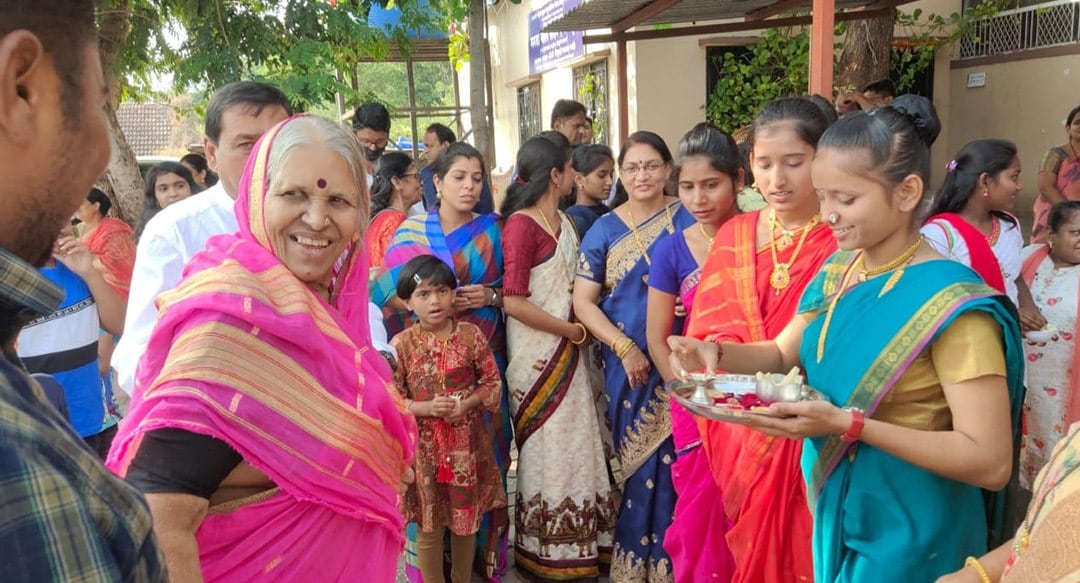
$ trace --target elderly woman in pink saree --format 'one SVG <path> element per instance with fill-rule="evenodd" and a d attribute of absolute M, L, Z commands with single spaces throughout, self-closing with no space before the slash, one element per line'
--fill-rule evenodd
<path fill-rule="evenodd" d="M 130 415 L 124 420 L 106 464 L 145 492 L 172 580 L 243 581 L 393 581 L 404 543 L 404 526 L 397 499 L 414 448 L 416 428 L 392 385 L 389 366 L 371 346 L 367 321 L 367 267 L 362 242 L 369 198 L 354 139 L 332 122 L 314 116 L 291 117 L 268 132 L 256 145 L 242 179 L 236 207 L 240 233 L 216 237 L 188 264 L 182 284 L 159 297 L 160 318 L 138 370 Z"/>

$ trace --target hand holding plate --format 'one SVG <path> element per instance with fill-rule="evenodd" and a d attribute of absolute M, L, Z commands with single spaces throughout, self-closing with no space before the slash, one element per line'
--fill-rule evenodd
<path fill-rule="evenodd" d="M 775 436 L 797 439 L 844 433 L 851 424 L 851 413 L 825 401 L 776 402 L 769 406 L 766 414 L 748 417 L 747 425 L 756 430 Z"/>

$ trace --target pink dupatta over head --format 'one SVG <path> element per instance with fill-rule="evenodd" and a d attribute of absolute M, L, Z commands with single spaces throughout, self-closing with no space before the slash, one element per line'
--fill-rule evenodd
<path fill-rule="evenodd" d="M 329 303 L 312 291 L 277 258 L 265 226 L 263 207 L 269 181 L 267 163 L 271 147 L 281 128 L 297 119 L 292 117 L 271 129 L 257 144 L 243 174 L 236 209 L 240 233 L 215 237 L 189 262 L 180 286 L 158 297 L 160 316 L 138 370 L 130 414 L 122 423 L 108 460 L 108 466 L 123 477 L 145 432 L 167 427 L 181 428 L 225 441 L 278 486 L 272 491 L 211 508 L 197 533 L 201 566 L 206 580 L 393 581 L 404 544 L 404 526 L 397 487 L 411 462 L 417 429 L 392 383 L 389 366 L 372 346 L 367 321 L 367 265 L 361 237 L 366 221 L 366 190 L 361 185 L 360 234 L 334 272 Z"/>

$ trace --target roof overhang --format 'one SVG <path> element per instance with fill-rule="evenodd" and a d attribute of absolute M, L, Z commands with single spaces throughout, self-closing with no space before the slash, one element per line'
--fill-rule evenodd
<path fill-rule="evenodd" d="M 616 39 L 633 40 L 704 34 L 727 31 L 752 30 L 811 23 L 811 0 L 584 0 L 581 4 L 546 26 L 542 32 L 564 32 L 609 29 L 610 34 L 592 34 L 586 36 L 586 43 L 609 42 Z M 877 16 L 913 0 L 835 0 L 838 21 Z M 635 27 L 654 27 L 646 30 L 627 31 Z M 703 22 L 714 23 L 702 26 Z"/>

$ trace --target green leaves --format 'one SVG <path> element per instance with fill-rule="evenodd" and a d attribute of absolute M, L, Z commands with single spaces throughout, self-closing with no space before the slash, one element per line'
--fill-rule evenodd
<path fill-rule="evenodd" d="M 118 48 L 113 74 L 125 99 L 153 97 L 153 80 L 171 74 L 175 92 L 218 86 L 239 79 L 262 79 L 283 86 L 303 109 L 331 104 L 335 93 L 342 90 L 351 101 L 355 93 L 338 78 L 348 78 L 363 59 L 383 60 L 389 55 L 392 40 L 407 54 L 410 43 L 405 29 L 432 28 L 442 30 L 446 21 L 443 14 L 420 9 L 417 0 L 105 0 L 101 9 L 103 23 L 108 16 L 127 18 L 131 32 Z M 401 24 L 389 30 L 368 25 L 368 13 L 374 4 L 399 8 L 402 12 Z M 439 0 L 432 5 L 444 4 L 467 11 L 467 0 Z"/>
<path fill-rule="evenodd" d="M 727 52 L 719 64 L 720 78 L 710 94 L 706 108 L 707 119 L 719 127 L 732 131 L 749 124 L 759 109 L 769 101 L 786 96 L 796 96 L 805 93 L 808 82 L 809 36 L 805 29 L 794 30 L 772 30 L 764 31 L 759 41 L 747 47 L 745 53 Z"/>

